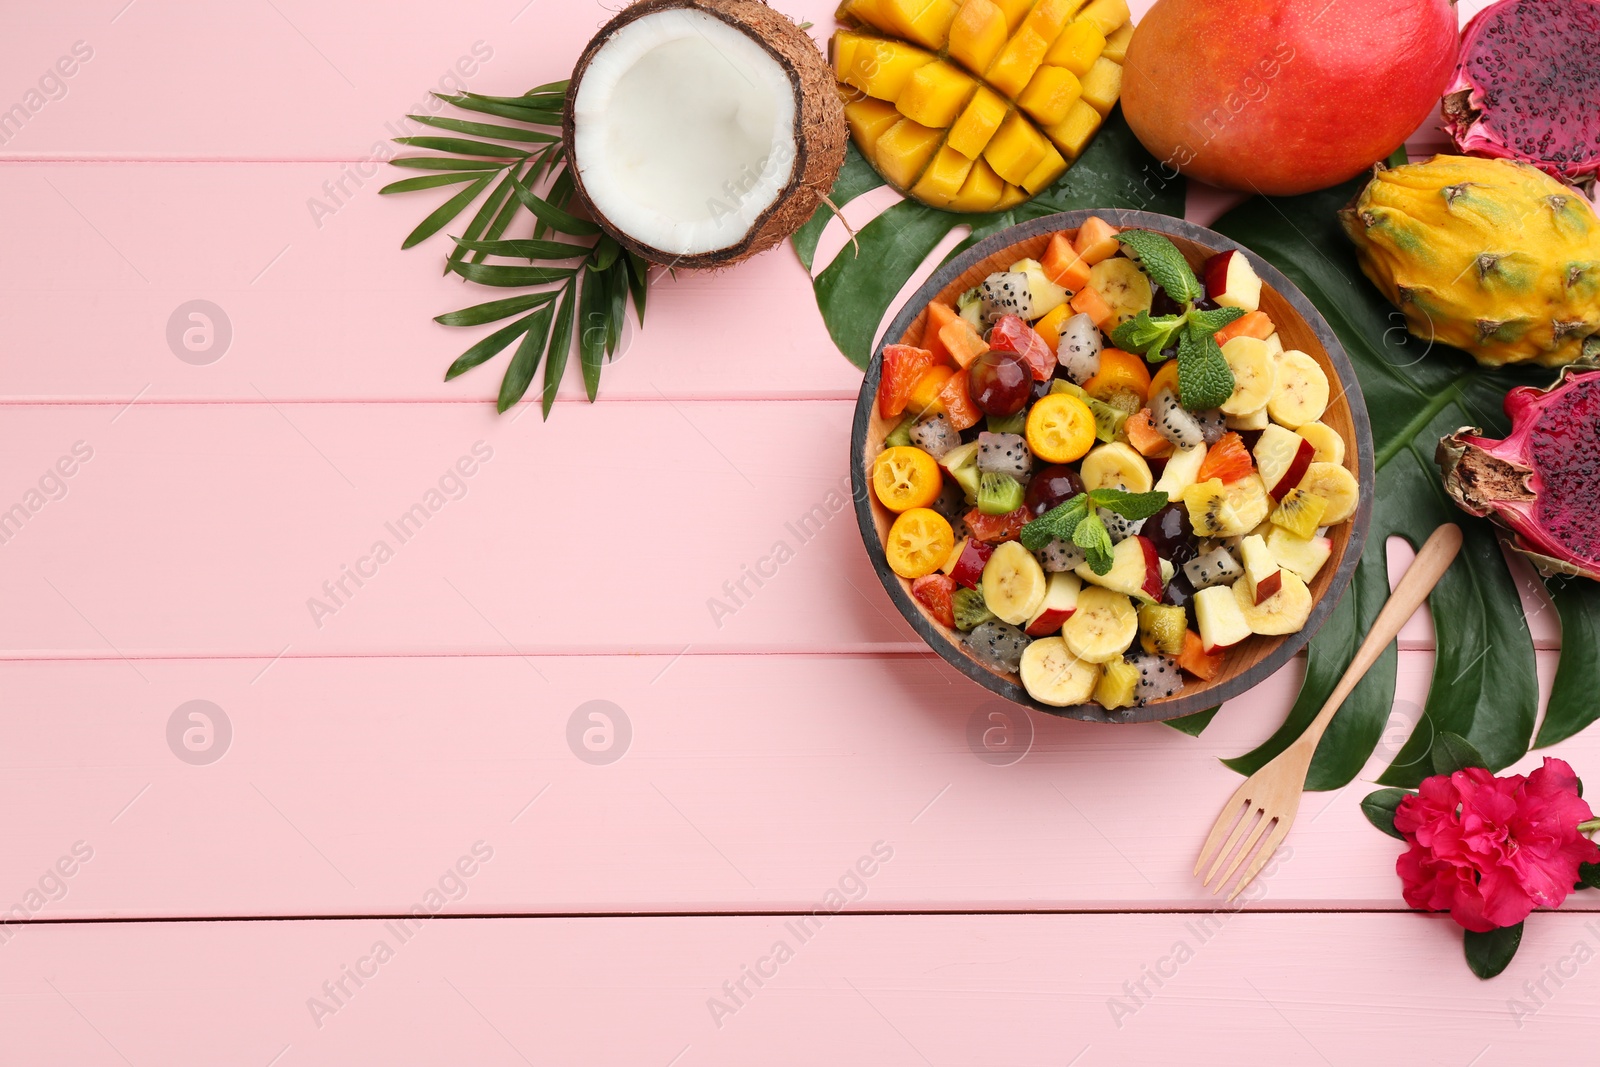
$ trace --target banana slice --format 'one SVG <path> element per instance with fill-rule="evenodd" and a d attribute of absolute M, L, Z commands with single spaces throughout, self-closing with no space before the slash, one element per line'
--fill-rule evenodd
<path fill-rule="evenodd" d="M 1081 590 L 1076 611 L 1063 625 L 1062 636 L 1072 654 L 1080 659 L 1097 664 L 1111 661 L 1126 651 L 1137 635 L 1138 626 L 1137 611 L 1126 595 L 1096 586 L 1086 586 Z"/>
<path fill-rule="evenodd" d="M 1220 406 L 1224 415 L 1239 416 L 1249 415 L 1267 407 L 1277 385 L 1277 367 L 1266 343 L 1258 338 L 1240 336 L 1231 339 L 1222 346 L 1222 354 L 1234 376 L 1235 386 L 1233 394 Z"/>
<path fill-rule="evenodd" d="M 1327 507 L 1320 520 L 1324 526 L 1333 525 L 1346 521 L 1354 514 L 1360 499 L 1360 490 L 1355 477 L 1343 466 L 1327 462 L 1313 462 L 1298 487 L 1327 501 Z"/>
<path fill-rule="evenodd" d="M 1036 558 L 1018 541 L 1006 541 L 996 548 L 983 568 L 981 586 L 985 605 L 1001 621 L 1014 625 L 1022 625 L 1029 621 L 1042 603 L 1048 590 L 1048 584 L 1044 571 Z"/>
<path fill-rule="evenodd" d="M 1117 442 L 1100 446 L 1090 451 L 1081 462 L 1080 474 L 1087 489 L 1117 488 L 1136 493 L 1149 492 L 1155 481 L 1146 460 L 1127 443 Z"/>
<path fill-rule="evenodd" d="M 1096 664 L 1085 662 L 1074 655 L 1061 637 L 1047 637 L 1030 642 L 1021 658 L 1020 675 L 1027 692 L 1038 702 L 1052 706 L 1063 707 L 1084 703 L 1089 700 L 1099 679 L 1101 668 Z"/>
<path fill-rule="evenodd" d="M 1091 268 L 1090 283 L 1100 294 L 1114 316 L 1103 326 L 1107 331 L 1137 316 L 1141 311 L 1148 312 L 1152 309 L 1153 293 L 1150 280 L 1133 260 L 1119 257 L 1101 261 Z"/>
<path fill-rule="evenodd" d="M 1236 416 L 1230 415 L 1226 417 L 1225 424 L 1229 429 L 1241 431 L 1259 431 L 1264 430 L 1271 424 L 1267 409 L 1264 405 L 1262 408 L 1248 415 Z"/>
<path fill-rule="evenodd" d="M 1273 420 L 1293 430 L 1321 418 L 1329 403 L 1330 391 L 1327 376 L 1313 357 L 1300 350 L 1287 350 L 1277 359 L 1277 384 L 1268 404 L 1268 411 Z"/>
<path fill-rule="evenodd" d="M 1279 570 L 1281 585 L 1277 592 L 1260 603 L 1256 603 L 1247 578 L 1235 582 L 1232 591 L 1242 613 L 1252 632 L 1259 635 L 1278 636 L 1299 632 L 1306 624 L 1314 603 L 1313 598 L 1306 584 L 1292 570 Z"/>
<path fill-rule="evenodd" d="M 1315 452 L 1312 462 L 1325 462 L 1335 464 L 1342 464 L 1346 448 L 1344 440 L 1338 432 L 1321 422 L 1310 422 L 1299 427 L 1297 432 L 1314 446 Z"/>

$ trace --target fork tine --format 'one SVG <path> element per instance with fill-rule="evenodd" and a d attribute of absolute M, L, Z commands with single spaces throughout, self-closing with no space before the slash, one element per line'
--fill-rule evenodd
<path fill-rule="evenodd" d="M 1256 822 L 1249 836 L 1242 842 L 1237 851 L 1232 857 L 1225 870 L 1217 880 L 1213 893 L 1218 893 L 1230 882 L 1234 873 L 1251 854 L 1257 843 L 1270 825 L 1281 821 L 1277 815 L 1262 808 L 1260 821 Z"/>
<path fill-rule="evenodd" d="M 1232 901 L 1249 885 L 1278 849 L 1288 834 L 1293 824 L 1293 820 L 1280 818 L 1272 832 L 1262 844 L 1256 856 L 1246 868 L 1238 883 L 1227 898 L 1228 903 Z"/>
<path fill-rule="evenodd" d="M 1262 814 L 1262 810 L 1252 802 L 1248 802 L 1245 812 L 1222 847 L 1216 854 L 1202 882 L 1203 886 L 1209 886 L 1225 860 L 1232 854 L 1237 843 L 1257 820 L 1257 816 Z"/>
<path fill-rule="evenodd" d="M 1250 800 L 1244 795 L 1249 785 L 1248 780 L 1238 787 L 1230 799 L 1225 803 L 1219 816 L 1203 845 L 1192 873 L 1198 876 L 1202 868 L 1212 856 L 1212 851 L 1220 842 L 1227 831 L 1233 824 L 1232 817 L 1239 812 L 1241 804 L 1248 805 Z"/>

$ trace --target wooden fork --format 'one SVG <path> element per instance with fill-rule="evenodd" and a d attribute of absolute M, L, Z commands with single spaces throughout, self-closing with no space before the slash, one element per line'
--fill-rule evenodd
<path fill-rule="evenodd" d="M 1458 525 L 1444 524 L 1431 535 L 1401 579 L 1335 690 L 1303 734 L 1291 745 L 1245 781 L 1229 799 L 1204 844 L 1193 872 L 1197 875 L 1210 860 L 1202 885 L 1210 885 L 1225 861 L 1232 857 L 1212 893 L 1220 892 L 1256 846 L 1261 844 L 1227 899 L 1231 902 L 1255 877 L 1285 839 L 1297 815 L 1310 762 L 1321 737 L 1338 708 L 1415 611 L 1421 606 L 1460 550 L 1463 536 Z"/>

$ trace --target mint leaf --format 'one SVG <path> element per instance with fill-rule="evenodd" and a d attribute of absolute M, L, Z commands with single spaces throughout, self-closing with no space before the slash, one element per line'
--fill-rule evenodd
<path fill-rule="evenodd" d="M 1135 493 L 1113 488 L 1103 488 L 1090 491 L 1091 502 L 1098 507 L 1103 507 L 1131 520 L 1145 519 L 1153 515 L 1169 502 L 1168 493 L 1157 491 Z"/>
<path fill-rule="evenodd" d="M 1195 328 L 1213 333 L 1232 322 L 1242 317 L 1245 313 L 1242 309 L 1234 307 L 1220 307 L 1212 310 L 1193 310 L 1188 313 L 1187 320 Z"/>
<path fill-rule="evenodd" d="M 1037 551 L 1054 540 L 1072 541 L 1077 528 L 1088 514 L 1089 498 L 1086 493 L 1074 497 L 1026 524 L 1020 532 L 1019 539 L 1024 547 L 1032 551 Z"/>
<path fill-rule="evenodd" d="M 1089 565 L 1096 575 L 1103 575 L 1110 572 L 1113 561 L 1113 547 L 1108 530 L 1097 514 L 1087 514 L 1076 526 L 1072 538 L 1073 543 L 1085 551 Z"/>
<path fill-rule="evenodd" d="M 1191 411 L 1201 411 L 1217 408 L 1231 396 L 1234 388 L 1234 378 L 1212 333 L 1190 327 L 1185 328 L 1181 338 L 1178 355 L 1180 397 L 1183 407 Z"/>
<path fill-rule="evenodd" d="M 1162 235 L 1147 231 L 1129 230 L 1118 234 L 1118 241 L 1135 256 L 1153 281 L 1157 284 L 1175 301 L 1181 304 L 1190 304 L 1204 296 L 1203 289 L 1183 255 L 1171 241 Z"/>
<path fill-rule="evenodd" d="M 1165 316 L 1153 319 L 1147 311 L 1140 311 L 1135 317 L 1118 325 L 1110 334 L 1113 344 L 1119 349 L 1140 354 L 1152 360 L 1172 342 L 1173 337 L 1186 321 L 1183 315 Z"/>

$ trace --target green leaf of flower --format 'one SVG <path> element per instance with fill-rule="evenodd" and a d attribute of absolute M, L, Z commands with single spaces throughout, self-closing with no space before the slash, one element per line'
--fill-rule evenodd
<path fill-rule="evenodd" d="M 1106 508 L 1130 520 L 1138 520 L 1148 518 L 1167 505 L 1169 498 L 1167 493 L 1158 491 L 1135 493 L 1113 488 L 1102 488 L 1091 491 L 1090 496 L 1094 506 Z"/>
<path fill-rule="evenodd" d="M 1131 230 L 1118 233 L 1118 241 L 1136 256 L 1146 272 L 1173 300 L 1181 304 L 1190 304 L 1204 296 L 1203 289 L 1183 255 L 1167 237 L 1148 231 Z"/>
<path fill-rule="evenodd" d="M 1475 975 L 1481 979 L 1488 979 L 1499 975 L 1510 963 L 1520 945 L 1524 924 L 1519 922 L 1515 926 L 1500 928 L 1484 933 L 1464 931 L 1463 948 L 1467 963 Z"/>
<path fill-rule="evenodd" d="M 1187 320 L 1194 329 L 1207 332 L 1214 333 L 1230 323 L 1242 317 L 1245 313 L 1242 309 L 1234 307 L 1221 307 L 1211 310 L 1194 309 L 1188 313 Z"/>
<path fill-rule="evenodd" d="M 1020 530 L 1019 539 L 1029 551 L 1037 551 L 1054 540 L 1071 541 L 1076 530 L 1088 513 L 1089 498 L 1087 494 L 1079 494 L 1028 523 Z"/>
<path fill-rule="evenodd" d="M 1182 315 L 1151 317 L 1147 311 L 1140 311 L 1135 317 L 1118 325 L 1111 333 L 1112 342 L 1119 349 L 1140 354 L 1152 359 L 1171 343 L 1174 336 L 1184 325 L 1186 320 Z"/>
<path fill-rule="evenodd" d="M 1218 407 L 1231 396 L 1234 388 L 1234 378 L 1212 334 L 1187 328 L 1182 332 L 1178 354 L 1180 399 L 1184 407 L 1192 411 L 1202 411 Z"/>
<path fill-rule="evenodd" d="M 1600 889 L 1600 863 L 1581 863 L 1579 869 L 1579 886 L 1587 888 Z"/>
<path fill-rule="evenodd" d="M 1073 543 L 1085 551 L 1089 565 L 1096 575 L 1108 574 L 1113 564 L 1113 545 L 1108 531 L 1104 523 L 1097 514 L 1089 513 L 1077 524 L 1072 536 Z"/>
<path fill-rule="evenodd" d="M 1375 791 L 1362 800 L 1360 806 L 1363 813 L 1376 828 L 1393 837 L 1404 840 L 1404 835 L 1395 828 L 1394 821 L 1395 813 L 1402 800 L 1407 796 L 1416 795 L 1410 791 L 1397 788 L 1388 788 Z"/>

